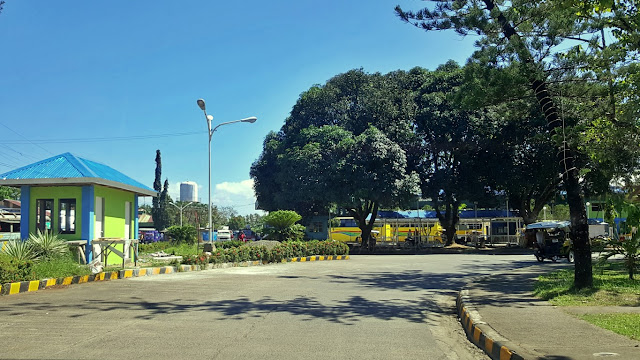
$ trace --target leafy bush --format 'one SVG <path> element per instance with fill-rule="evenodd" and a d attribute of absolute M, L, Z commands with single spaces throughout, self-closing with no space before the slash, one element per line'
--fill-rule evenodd
<path fill-rule="evenodd" d="M 34 250 L 32 243 L 28 241 L 14 240 L 7 242 L 4 249 L 4 253 L 9 256 L 18 261 L 27 261 L 36 260 L 37 256 Z"/>
<path fill-rule="evenodd" d="M 294 240 L 301 240 L 304 236 L 305 227 L 295 223 L 303 218 L 294 211 L 286 210 L 278 210 L 270 213 L 263 218 L 264 224 L 266 225 L 265 230 L 270 239 L 279 241 Z"/>
<path fill-rule="evenodd" d="M 88 275 L 92 273 L 87 265 L 79 265 L 72 254 L 68 254 L 65 256 L 59 256 L 55 258 L 52 258 L 47 261 L 41 261 L 34 264 L 33 268 L 35 275 L 35 279 L 56 278 L 80 275 Z"/>
<path fill-rule="evenodd" d="M 188 255 L 183 257 L 182 264 L 191 265 L 204 265 L 208 264 L 209 260 L 208 256 L 204 254 L 199 254 L 201 255 Z"/>
<path fill-rule="evenodd" d="M 184 257 L 182 263 L 185 264 L 200 264 L 206 260 L 211 263 L 217 264 L 229 262 L 260 261 L 264 263 L 276 262 L 280 262 L 284 259 L 296 257 L 303 257 L 315 255 L 343 255 L 348 254 L 348 245 L 335 241 L 313 241 L 307 242 L 295 241 L 279 243 L 271 249 L 264 246 L 233 246 L 226 248 L 218 248 L 210 256 L 202 255 L 195 255 Z"/>
<path fill-rule="evenodd" d="M 226 251 L 225 249 L 217 249 L 217 250 L 213 252 L 209 259 L 210 263 L 218 264 L 228 262 L 227 260 Z"/>
<path fill-rule="evenodd" d="M 197 231 L 194 226 L 187 225 L 185 226 L 172 226 L 167 229 L 167 234 L 170 238 L 173 244 L 179 244 L 183 243 L 190 244 L 194 244 L 197 240 Z"/>
<path fill-rule="evenodd" d="M 640 267 L 640 231 L 637 230 L 640 225 L 640 205 L 632 203 L 625 203 L 620 204 L 627 213 L 626 224 L 632 228 L 632 232 L 631 236 L 624 238 L 616 236 L 607 242 L 603 253 L 601 253 L 598 263 L 601 265 L 605 264 L 610 257 L 621 254 L 624 258 L 624 265 L 628 273 L 629 279 L 633 280 L 635 274 Z"/>
<path fill-rule="evenodd" d="M 27 241 L 31 243 L 35 256 L 41 260 L 47 260 L 60 257 L 69 254 L 69 247 L 66 241 L 49 231 L 42 232 L 38 229 L 36 234 L 30 234 L 29 238 Z"/>
<path fill-rule="evenodd" d="M 629 279 L 634 280 L 634 275 L 640 267 L 640 232 L 636 231 L 632 236 L 624 239 L 613 239 L 608 242 L 604 250 L 599 257 L 598 264 L 601 265 L 605 264 L 608 259 L 616 255 L 622 255 L 624 258 L 624 266 L 628 273 Z"/>
<path fill-rule="evenodd" d="M 29 260 L 19 260 L 9 255 L 0 252 L 0 283 L 16 282 L 19 281 L 33 280 L 37 278 L 33 268 L 33 261 Z"/>
<path fill-rule="evenodd" d="M 224 249 L 227 249 L 236 247 L 240 247 L 246 245 L 244 242 L 236 240 L 232 240 L 230 241 L 223 241 L 215 242 L 216 247 Z"/>

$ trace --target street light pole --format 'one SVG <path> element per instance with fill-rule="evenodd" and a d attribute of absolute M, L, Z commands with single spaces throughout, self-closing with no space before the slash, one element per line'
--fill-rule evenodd
<path fill-rule="evenodd" d="M 198 99 L 197 103 L 200 108 L 204 113 L 207 122 L 208 130 L 208 148 L 209 154 L 208 177 L 208 204 L 209 212 L 208 210 L 209 241 L 213 241 L 212 229 L 213 229 L 212 219 L 211 188 L 211 141 L 213 133 L 221 126 L 238 122 L 243 122 L 254 123 L 257 119 L 256 117 L 252 117 L 226 122 L 219 124 L 212 129 L 212 124 L 213 116 L 206 113 L 206 108 L 204 99 Z"/>
<path fill-rule="evenodd" d="M 193 202 L 190 202 L 183 206 L 179 206 L 173 203 L 169 203 L 176 207 L 180 210 L 180 225 L 182 228 L 183 224 L 183 210 L 187 207 L 193 204 Z"/>

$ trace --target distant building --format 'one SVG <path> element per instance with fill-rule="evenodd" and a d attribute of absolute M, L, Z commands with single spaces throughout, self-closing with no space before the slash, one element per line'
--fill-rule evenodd
<path fill-rule="evenodd" d="M 198 197 L 198 192 L 197 183 L 190 181 L 180 182 L 180 201 L 183 202 L 189 202 L 189 201 L 193 202 L 197 201 Z"/>

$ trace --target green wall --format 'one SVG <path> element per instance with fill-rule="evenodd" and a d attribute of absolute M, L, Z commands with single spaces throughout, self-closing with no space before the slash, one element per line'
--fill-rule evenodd
<path fill-rule="evenodd" d="M 135 199 L 135 194 L 130 192 L 96 185 L 95 188 L 95 197 L 104 197 L 105 216 L 104 233 L 104 237 L 121 238 L 125 238 L 124 228 L 125 222 L 125 201 L 131 202 L 131 209 L 130 238 L 133 239 L 137 238 L 137 234 L 133 234 L 134 229 L 135 211 L 133 207 Z"/>
<path fill-rule="evenodd" d="M 31 189 L 31 194 L 29 208 L 31 213 L 29 215 L 29 233 L 36 233 L 36 199 L 53 199 L 53 212 L 51 218 L 52 223 L 51 227 L 55 234 L 59 231 L 59 199 L 76 199 L 75 230 L 75 234 L 59 234 L 59 237 L 68 240 L 80 240 L 82 228 L 81 220 L 82 208 L 82 186 L 61 186 L 41 187 L 33 186 Z"/>
<path fill-rule="evenodd" d="M 56 234 L 59 229 L 59 199 L 76 199 L 75 234 L 59 234 L 58 237 L 68 240 L 87 240 L 82 238 L 82 186 L 60 186 L 40 187 L 35 186 L 31 187 L 29 226 L 29 233 L 36 233 L 36 199 L 53 199 L 52 228 Z M 136 239 L 138 234 L 134 234 L 135 228 L 135 218 L 137 215 L 134 208 L 135 200 L 135 194 L 131 192 L 95 185 L 94 188 L 94 196 L 104 198 L 105 217 L 104 226 L 104 237 L 111 238 L 125 238 L 125 201 L 131 202 L 131 210 L 130 239 Z M 120 264 L 123 260 L 113 253 L 108 260 L 109 264 Z M 123 245 L 113 246 L 121 251 L 123 251 Z M 95 216 L 90 220 L 95 222 Z"/>

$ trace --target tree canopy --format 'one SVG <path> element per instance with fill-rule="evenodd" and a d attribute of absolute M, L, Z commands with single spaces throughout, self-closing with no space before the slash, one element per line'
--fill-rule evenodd
<path fill-rule="evenodd" d="M 582 180 L 591 177 L 593 184 L 601 183 L 637 164 L 637 151 L 621 146 L 625 139 L 638 137 L 634 117 L 628 115 L 636 110 L 631 105 L 637 96 L 627 90 L 633 79 L 635 65 L 630 65 L 637 56 L 637 28 L 629 25 L 637 22 L 637 6 L 626 0 L 594 1 L 545 1 L 521 0 L 508 2 L 500 0 L 436 0 L 429 2 L 430 6 L 417 11 L 405 11 L 398 6 L 395 10 L 401 19 L 427 31 L 447 30 L 451 29 L 462 35 L 473 33 L 481 36 L 474 59 L 486 69 L 515 69 L 517 76 L 527 82 L 514 82 L 508 87 L 497 87 L 494 78 L 478 78 L 485 85 L 486 97 L 496 103 L 525 96 L 535 99 L 557 149 L 558 171 L 567 194 L 572 226 L 571 236 L 574 242 L 576 257 L 575 285 L 579 288 L 592 286 L 591 261 L 583 193 L 589 183 Z M 613 160 L 611 166 L 589 167 L 602 159 Z M 607 43 L 606 31 L 611 31 L 619 40 Z"/>

